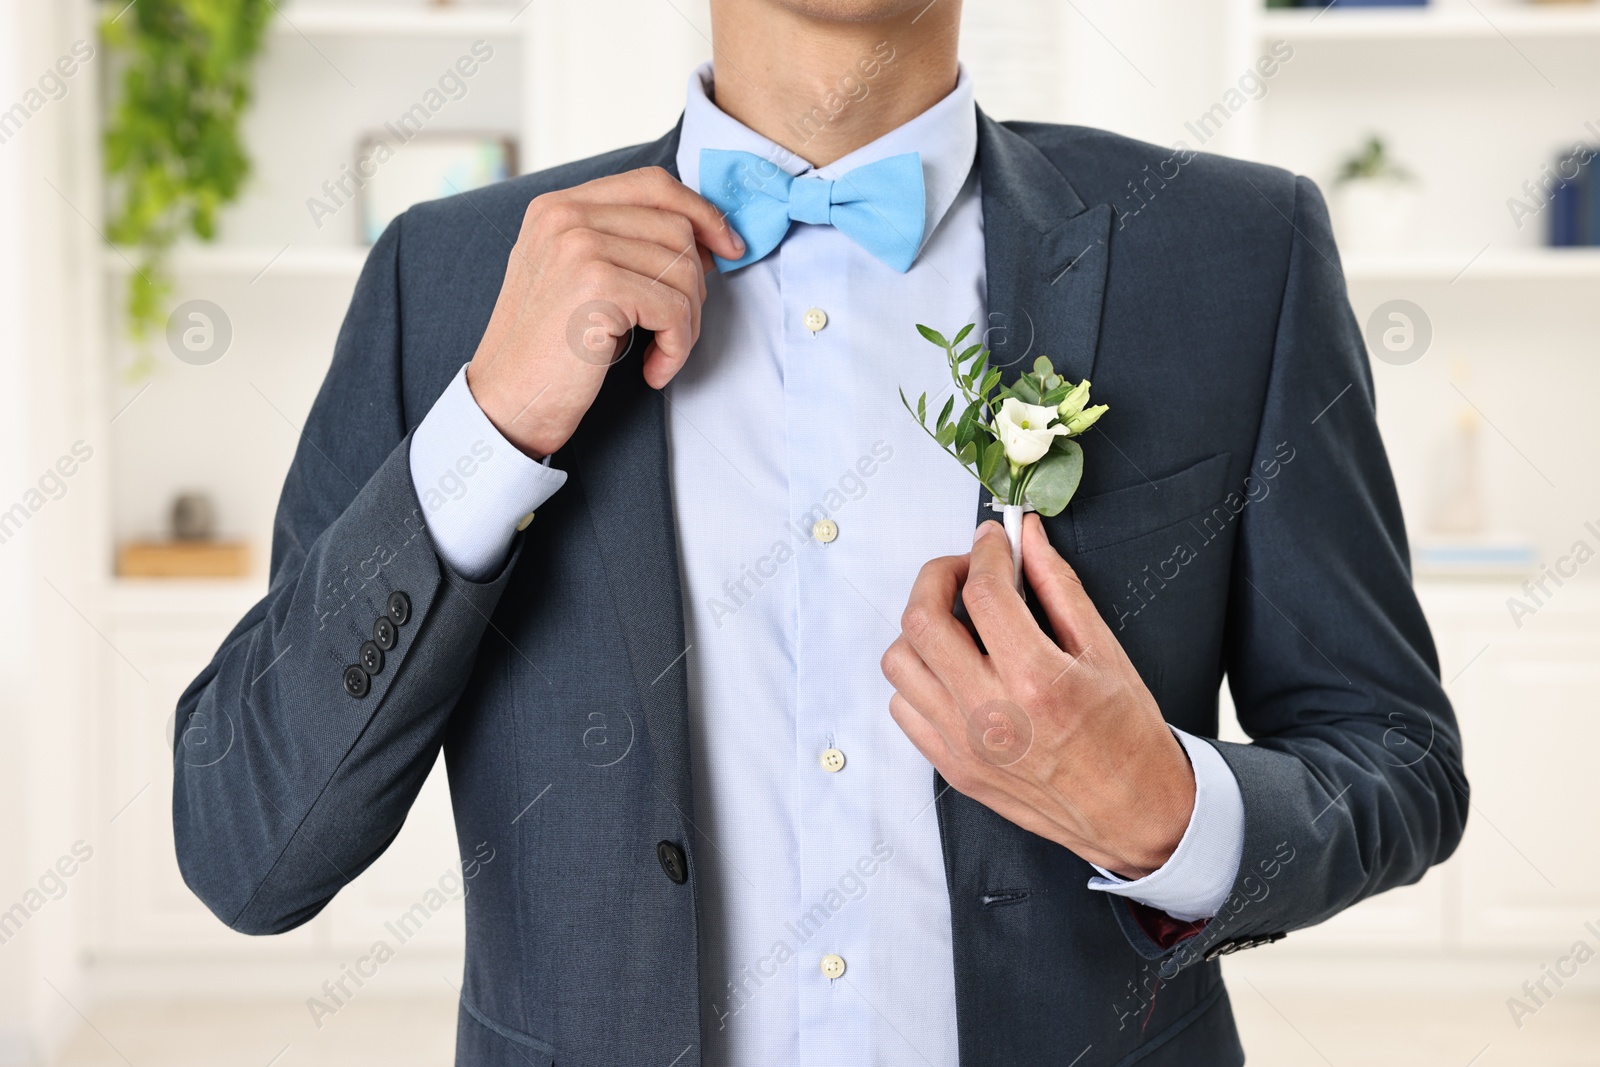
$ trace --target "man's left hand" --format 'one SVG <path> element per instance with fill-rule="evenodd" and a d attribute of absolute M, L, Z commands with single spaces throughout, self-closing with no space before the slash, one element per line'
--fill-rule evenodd
<path fill-rule="evenodd" d="M 1024 572 L 1061 645 L 1044 634 L 1013 585 L 1011 551 L 1002 527 L 992 520 L 979 525 L 970 555 L 939 558 L 922 567 L 902 618 L 902 632 L 882 658 L 883 673 L 896 690 L 889 707 L 894 720 L 951 786 L 1025 829 L 1063 845 L 1081 857 L 1127 879 L 1145 876 L 1168 861 L 1187 828 L 1194 805 L 1195 781 L 1187 756 L 1128 657 L 1093 605 L 1071 567 L 1051 546 L 1036 514 L 1024 517 Z M 970 633 L 952 613 L 957 590 L 988 653 L 980 652 Z"/>

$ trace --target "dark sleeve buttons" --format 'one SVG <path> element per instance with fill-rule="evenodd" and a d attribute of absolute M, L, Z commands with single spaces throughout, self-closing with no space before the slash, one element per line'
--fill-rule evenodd
<path fill-rule="evenodd" d="M 345 690 L 351 696 L 358 699 L 363 697 L 369 692 L 370 680 L 368 675 L 360 666 L 352 665 L 345 669 L 343 679 Z"/>
<path fill-rule="evenodd" d="M 397 630 L 395 625 L 386 615 L 378 617 L 375 621 L 372 632 L 372 639 L 379 649 L 385 652 L 392 650 L 397 642 Z"/>
<path fill-rule="evenodd" d="M 384 664 L 384 652 L 373 640 L 362 643 L 359 654 L 361 668 L 369 675 L 375 675 L 381 672 Z"/>
<path fill-rule="evenodd" d="M 411 612 L 411 603 L 408 596 L 403 592 L 397 591 L 390 594 L 387 601 L 387 609 L 388 615 L 395 625 L 402 626 L 409 620 Z"/>

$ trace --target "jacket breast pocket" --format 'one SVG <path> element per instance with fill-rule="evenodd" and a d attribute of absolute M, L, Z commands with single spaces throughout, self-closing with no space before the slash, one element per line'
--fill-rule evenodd
<path fill-rule="evenodd" d="M 1209 510 L 1225 496 L 1230 453 L 1218 453 L 1175 473 L 1127 487 L 1072 501 L 1071 510 L 1078 553 L 1082 556 L 1158 532 Z"/>

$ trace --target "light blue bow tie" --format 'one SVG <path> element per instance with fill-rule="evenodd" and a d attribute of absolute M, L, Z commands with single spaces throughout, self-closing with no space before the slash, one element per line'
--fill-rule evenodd
<path fill-rule="evenodd" d="M 921 245 L 925 224 L 925 193 L 920 155 L 914 152 L 892 156 L 855 169 L 832 181 L 813 176 L 793 177 L 766 159 L 745 151 L 702 149 L 700 156 L 700 193 L 727 216 L 729 222 L 746 243 L 747 253 L 736 262 L 715 256 L 718 269 L 724 272 L 753 263 L 767 255 L 782 241 L 792 222 L 833 225 L 868 252 L 899 272 L 908 271 Z"/>

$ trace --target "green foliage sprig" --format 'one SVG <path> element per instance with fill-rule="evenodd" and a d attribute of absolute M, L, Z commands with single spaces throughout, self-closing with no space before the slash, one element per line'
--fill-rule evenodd
<path fill-rule="evenodd" d="M 238 126 L 252 95 L 252 73 L 273 9 L 270 0 L 138 0 L 130 6 L 116 0 L 108 6 L 102 24 L 103 40 L 121 71 L 120 86 L 104 133 L 105 167 L 112 189 L 110 240 L 139 248 L 141 263 L 130 281 L 127 308 L 129 333 L 141 342 L 164 322 L 163 304 L 171 290 L 166 253 L 185 231 L 207 241 L 214 239 L 219 210 L 237 197 L 251 169 Z"/>
<path fill-rule="evenodd" d="M 902 402 L 929 435 L 971 473 L 1000 502 L 1015 505 L 1028 504 L 1045 517 L 1059 514 L 1068 505 L 1082 477 L 1083 462 L 1082 448 L 1073 438 L 1090 428 L 1108 408 L 1105 404 L 1088 408 L 1090 382 L 1072 384 L 1056 373 L 1049 358 L 1042 356 L 1010 386 L 1001 386 L 1002 371 L 989 365 L 989 352 L 980 342 L 961 348 L 975 324 L 968 324 L 949 340 L 931 327 L 916 325 L 922 337 L 943 350 L 956 390 L 938 413 L 930 429 L 927 419 L 927 393 L 922 393 L 914 407 L 901 390 Z M 957 393 L 963 405 L 956 413 Z"/>

